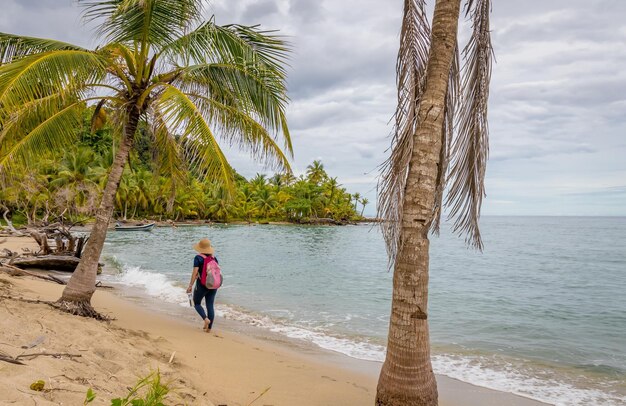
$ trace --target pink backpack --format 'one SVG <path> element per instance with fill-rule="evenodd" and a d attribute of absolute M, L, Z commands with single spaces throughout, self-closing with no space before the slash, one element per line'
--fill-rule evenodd
<path fill-rule="evenodd" d="M 204 258 L 200 279 L 201 284 L 210 289 L 217 289 L 221 287 L 223 280 L 220 267 L 216 260 L 213 256 L 207 256 L 203 254 L 199 254 Z"/>

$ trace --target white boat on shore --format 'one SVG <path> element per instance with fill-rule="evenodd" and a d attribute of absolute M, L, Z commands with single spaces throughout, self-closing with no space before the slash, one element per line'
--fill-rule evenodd
<path fill-rule="evenodd" d="M 116 223 L 115 228 L 116 231 L 150 231 L 154 228 L 155 224 L 156 223 L 151 223 L 143 225 L 128 225 L 130 226 L 123 225 L 119 223 Z"/>

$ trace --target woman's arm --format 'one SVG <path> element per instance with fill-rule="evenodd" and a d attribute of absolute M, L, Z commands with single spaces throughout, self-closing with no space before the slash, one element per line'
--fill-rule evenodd
<path fill-rule="evenodd" d="M 192 290 L 193 285 L 198 276 L 198 273 L 199 267 L 194 267 L 193 270 L 191 278 L 187 291 L 187 293 L 190 293 Z"/>

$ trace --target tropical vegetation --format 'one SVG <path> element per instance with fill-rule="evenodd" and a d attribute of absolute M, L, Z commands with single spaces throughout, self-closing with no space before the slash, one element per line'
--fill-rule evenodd
<path fill-rule="evenodd" d="M 302 223 L 315 222 L 323 218 L 343 222 L 360 220 L 369 201 L 356 193 L 352 195 L 334 178 L 328 175 L 321 161 L 315 161 L 308 166 L 305 174 L 297 177 L 288 172 L 271 175 L 258 174 L 249 180 L 234 172 L 234 186 L 231 194 L 221 182 L 198 176 L 191 171 L 186 171 L 180 183 L 175 184 L 170 177 L 159 174 L 151 157 L 153 153 L 150 149 L 137 148 L 132 153 L 122 176 L 114 201 L 113 217 L 120 221 L 155 221 L 266 222 L 287 222 Z M 33 225 L 60 220 L 70 223 L 84 224 L 93 222 L 107 178 L 107 170 L 112 162 L 111 129 L 100 129 L 96 137 L 89 130 L 89 123 L 85 120 L 76 144 L 64 151 L 47 151 L 35 162 L 13 168 L 12 181 L 0 190 L 0 211 L 7 210 L 15 224 Z M 139 135 L 136 142 L 141 145 L 149 145 L 141 140 L 144 135 Z M 90 117 L 88 110 L 84 116 Z"/>
<path fill-rule="evenodd" d="M 235 191 L 235 176 L 219 143 L 241 148 L 272 169 L 290 173 L 287 157 L 293 151 L 284 111 L 287 103 L 285 66 L 289 48 L 282 38 L 257 26 L 217 25 L 214 18 L 205 19 L 202 0 L 77 0 L 84 9 L 84 19 L 98 24 L 97 34 L 102 43 L 94 50 L 54 40 L 0 33 L 0 174 L 4 185 L 14 183 L 18 167 L 30 168 L 42 161 L 48 151 L 66 150 L 76 143 L 86 106 L 95 106 L 90 122 L 94 132 L 109 123 L 113 146 L 110 156 L 99 156 L 111 162 L 95 214 L 95 223 L 80 262 L 58 302 L 59 307 L 76 314 L 98 316 L 89 303 L 95 289 L 97 266 L 110 220 L 117 204 L 116 199 L 131 152 L 144 146 L 136 140 L 143 131 L 153 154 L 151 158 L 171 193 L 165 208 L 176 202 L 171 196 L 177 194 L 180 203 L 191 199 L 183 185 L 190 172 L 202 179 L 216 182 L 231 196 Z M 94 193 L 96 174 L 83 166 L 92 152 L 78 151 L 77 155 L 64 157 L 63 179 L 55 186 L 67 189 L 66 202 L 76 199 L 81 203 L 76 210 L 84 210 Z M 144 187 L 146 178 L 136 178 L 137 188 Z M 177 209 L 182 215 L 189 203 L 183 203 Z M 148 203 L 143 200 L 136 202 L 137 210 Z M 136 187 L 128 177 L 126 188 Z M 34 187 L 38 187 L 37 179 L 30 178 Z"/>
<path fill-rule="evenodd" d="M 484 180 L 488 146 L 487 106 L 492 59 L 489 25 L 490 0 L 467 0 L 464 11 L 472 23 L 472 33 L 463 53 L 464 62 L 461 66 L 457 42 L 457 33 L 462 0 L 436 0 L 432 28 L 425 13 L 425 0 L 405 0 L 397 68 L 398 102 L 395 117 L 395 128 L 390 157 L 384 166 L 379 186 L 378 216 L 383 219 L 382 228 L 391 265 L 394 271 L 392 304 L 386 356 L 379 378 L 376 400 L 377 406 L 406 405 L 438 405 L 437 385 L 431 364 L 428 321 L 429 231 L 438 232 L 442 211 L 447 207 L 449 216 L 454 222 L 454 230 L 467 236 L 466 241 L 475 248 L 483 249 L 478 224 L 484 189 Z"/>

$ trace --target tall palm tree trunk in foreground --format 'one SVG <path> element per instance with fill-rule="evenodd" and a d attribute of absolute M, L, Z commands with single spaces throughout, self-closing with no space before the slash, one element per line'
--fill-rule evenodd
<path fill-rule="evenodd" d="M 430 359 L 429 335 L 427 316 L 428 277 L 429 267 L 429 245 L 428 234 L 433 215 L 441 154 L 445 104 L 449 76 L 455 51 L 460 4 L 460 0 L 437 0 L 435 8 L 425 88 L 418 110 L 419 119 L 413 138 L 413 149 L 410 161 L 404 197 L 402 217 L 400 244 L 394 267 L 392 307 L 386 358 L 379 378 L 376 401 L 377 406 L 438 405 L 437 387 Z"/>
<path fill-rule="evenodd" d="M 80 263 L 70 279 L 57 304 L 70 313 L 99 318 L 102 317 L 90 306 L 90 301 L 95 289 L 95 282 L 98 264 L 106 236 L 109 222 L 112 217 L 115 204 L 115 198 L 132 145 L 133 138 L 138 124 L 140 111 L 135 107 L 131 109 L 126 127 L 109 174 L 100 205 L 96 214 L 96 221 L 91 231 L 89 240 L 81 257 Z"/>

